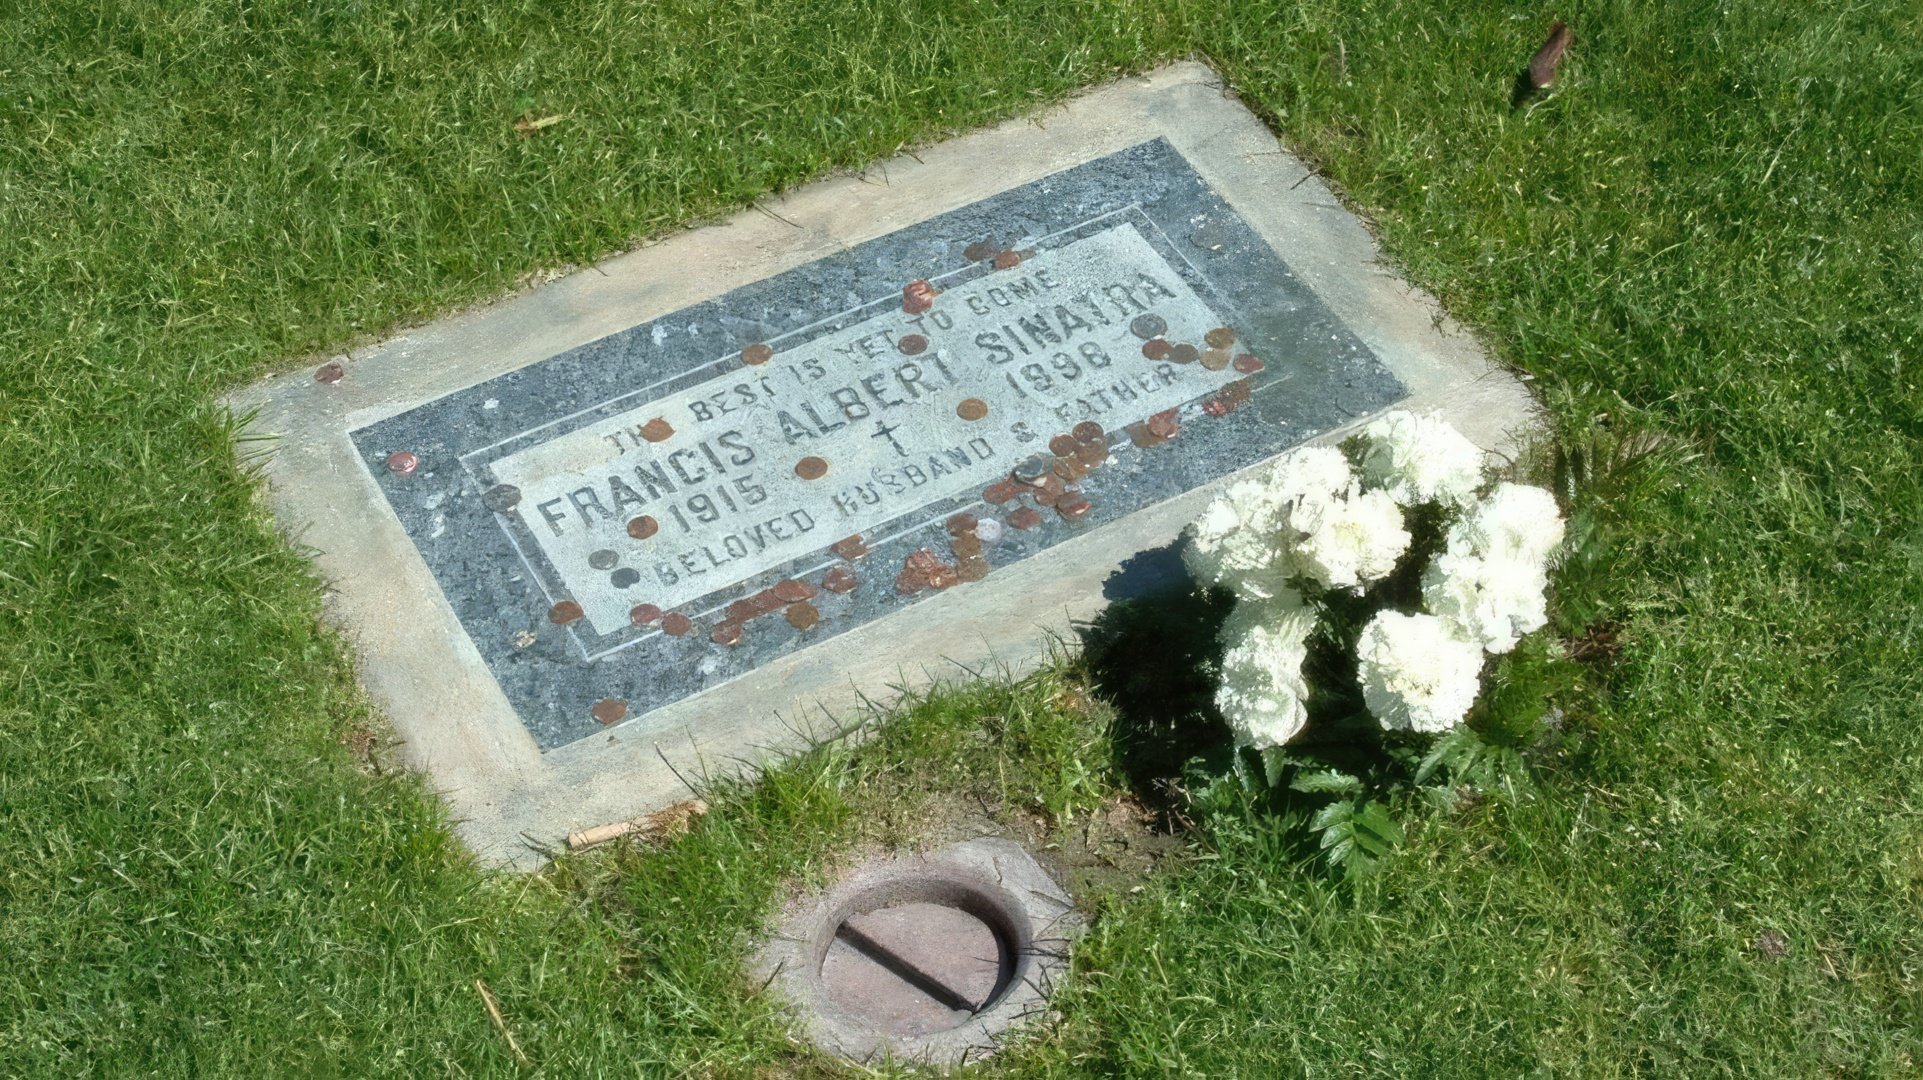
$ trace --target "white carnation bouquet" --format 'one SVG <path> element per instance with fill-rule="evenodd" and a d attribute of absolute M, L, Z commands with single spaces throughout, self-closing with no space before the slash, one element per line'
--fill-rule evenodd
<path fill-rule="evenodd" d="M 1384 729 L 1428 734 L 1448 732 L 1462 725 L 1483 692 L 1485 657 L 1506 655 L 1547 622 L 1548 574 L 1564 537 L 1564 520 L 1554 497 L 1544 488 L 1488 479 L 1481 449 L 1442 419 L 1397 410 L 1370 423 L 1344 450 L 1318 446 L 1298 450 L 1257 477 L 1234 483 L 1189 529 L 1184 557 L 1198 582 L 1232 592 L 1236 604 L 1221 630 L 1222 657 L 1216 703 L 1239 745 L 1260 753 L 1271 784 L 1287 757 L 1280 749 L 1305 730 L 1317 697 L 1359 702 Z M 1347 686 L 1315 686 L 1322 669 L 1338 673 Z M 1310 664 L 1316 648 L 1339 652 L 1336 664 Z"/>

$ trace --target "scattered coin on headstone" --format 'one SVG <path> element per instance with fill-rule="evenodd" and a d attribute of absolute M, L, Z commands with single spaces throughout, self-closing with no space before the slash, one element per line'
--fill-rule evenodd
<path fill-rule="evenodd" d="M 1165 320 L 1161 317 L 1152 313 L 1140 315 L 1133 319 L 1130 324 L 1130 330 L 1136 337 L 1144 339 L 1152 339 L 1160 337 L 1166 334 L 1168 328 Z"/>
<path fill-rule="evenodd" d="M 495 513 L 506 513 L 519 504 L 521 494 L 518 488 L 507 484 L 500 484 L 488 489 L 482 496 L 482 503 L 485 508 Z"/>
<path fill-rule="evenodd" d="M 658 532 L 659 524 L 651 515 L 640 515 L 627 522 L 626 531 L 630 537 L 637 540 L 647 540 Z"/>
<path fill-rule="evenodd" d="M 807 630 L 818 622 L 820 617 L 818 609 L 810 603 L 804 601 L 794 603 L 789 606 L 785 614 L 786 621 L 797 630 Z"/>
<path fill-rule="evenodd" d="M 817 480 L 828 472 L 828 462 L 820 457 L 812 455 L 801 458 L 796 464 L 794 470 L 795 475 L 804 480 Z"/>

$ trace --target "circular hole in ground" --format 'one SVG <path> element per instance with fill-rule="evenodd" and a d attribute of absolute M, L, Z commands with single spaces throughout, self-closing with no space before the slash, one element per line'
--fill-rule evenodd
<path fill-rule="evenodd" d="M 914 1037 L 952 1029 L 994 1006 L 1014 980 L 1019 952 L 1018 933 L 1006 915 L 983 897 L 948 887 L 918 889 L 902 883 L 882 891 L 868 903 L 857 902 L 832 922 L 832 935 L 821 955 L 820 976 L 825 997 L 836 1009 L 875 1030 L 894 1036 Z"/>

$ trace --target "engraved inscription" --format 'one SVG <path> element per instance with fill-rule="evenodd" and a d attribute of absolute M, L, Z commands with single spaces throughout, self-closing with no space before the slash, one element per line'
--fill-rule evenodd
<path fill-rule="evenodd" d="M 670 609 L 856 534 L 919 521 L 917 510 L 995 481 L 1057 434 L 1091 418 L 1112 431 L 1217 389 L 1241 374 L 1144 354 L 1140 326 L 1157 326 L 1171 342 L 1198 342 L 1222 321 L 1131 223 L 1124 222 L 944 289 L 925 311 L 906 305 L 794 346 L 771 340 L 772 356 L 520 450 L 491 463 L 494 479 L 521 492 L 515 509 L 590 625 L 601 634 L 624 627 L 639 602 Z"/>

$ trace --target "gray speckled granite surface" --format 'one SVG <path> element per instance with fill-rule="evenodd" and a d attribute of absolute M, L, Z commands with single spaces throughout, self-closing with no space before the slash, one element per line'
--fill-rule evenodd
<path fill-rule="evenodd" d="M 983 546 L 988 567 L 997 568 L 1258 461 L 1400 399 L 1403 386 L 1218 196 L 1167 141 L 1157 138 L 1038 180 L 598 340 L 353 431 L 351 439 L 486 664 L 540 747 L 551 750 L 601 730 L 596 703 L 624 701 L 630 731 L 656 709 L 936 594 L 899 592 L 894 583 L 910 554 L 926 547 L 942 564 L 957 565 L 945 519 L 958 511 L 1002 521 L 1033 497 L 991 508 L 981 489 L 1083 419 L 1107 420 L 1108 460 L 1075 483 L 1091 505 L 1079 521 L 1041 507 L 1042 523 Z M 643 460 L 659 472 L 665 455 L 722 429 L 695 425 L 687 402 L 743 384 L 764 386 L 747 419 L 767 430 L 782 405 L 811 429 L 823 414 L 801 412 L 807 358 L 871 332 L 892 341 L 920 330 L 930 343 L 915 359 L 927 397 L 869 392 L 845 431 L 777 438 L 751 432 L 703 459 L 685 458 L 662 488 L 625 487 L 643 501 L 615 508 L 604 477 Z M 964 433 L 989 436 L 939 499 L 905 498 L 861 532 L 872 550 L 849 564 L 828 549 L 852 530 L 837 526 L 829 493 L 796 486 L 791 463 L 812 452 L 832 460 L 838 492 L 936 452 L 968 443 L 944 435 L 961 394 L 984 400 L 991 415 Z M 709 561 L 699 595 L 667 584 L 656 553 L 674 531 L 685 551 L 723 559 L 752 525 L 799 509 L 815 527 L 777 551 L 781 560 L 745 576 Z M 813 596 L 820 622 L 799 631 L 776 609 L 746 622 L 738 645 L 718 644 L 710 635 L 732 604 L 792 577 L 815 584 L 839 564 L 861 581 L 851 593 Z M 1207 350 L 1197 319 L 1234 330 L 1232 353 L 1262 360 L 1254 374 L 1148 359 L 1133 314 L 1167 315 L 1168 337 Z M 594 488 L 595 496 L 528 498 L 498 513 L 482 500 L 519 453 L 547 446 L 549 461 L 520 462 L 516 478 L 558 492 Z M 679 638 L 606 613 L 662 595 L 694 628 Z M 1086 332 L 1053 318 L 1065 349 L 1093 341 L 1096 354 L 1070 351 L 1068 365 L 1017 317 L 1047 319 L 1058 300 L 1084 317 Z M 1147 419 L 1152 386 L 1156 413 L 1179 401 L 1177 438 L 1144 449 L 1120 429 Z M 825 382 L 897 370 L 905 359 L 899 346 L 879 356 L 845 351 Z M 772 490 L 761 506 L 723 510 L 719 494 L 687 477 Z M 1040 268 L 1044 285 L 999 311 L 985 299 L 998 281 L 1032 281 Z M 904 312 L 903 285 L 924 278 L 941 291 L 926 317 Z M 655 412 L 675 418 L 676 434 L 657 446 L 625 431 Z M 1031 362 L 1047 364 L 1049 427 L 1033 422 Z M 1241 379 L 1253 396 L 1225 416 L 1204 405 Z M 964 253 L 972 245 L 1023 252 L 1022 264 L 1003 268 Z M 600 615 L 557 625 L 551 605 L 577 597 Z M 643 541 L 626 535 L 625 520 L 646 511 L 663 531 Z M 418 454 L 419 469 L 403 477 L 384 464 L 396 450 Z M 700 494 L 722 521 L 704 527 L 685 500 Z M 1089 390 L 1119 382 L 1145 392 L 1138 402 Z M 774 359 L 750 368 L 741 350 L 768 342 Z M 997 589 L 993 572 L 959 589 Z M 1081 384 L 1067 391 L 1061 374 L 1073 367 Z M 1081 364 L 1094 354 L 1110 362 L 1099 372 Z M 985 347 L 983 326 L 1008 332 Z M 1165 296 L 1137 278 L 1161 280 Z"/>

